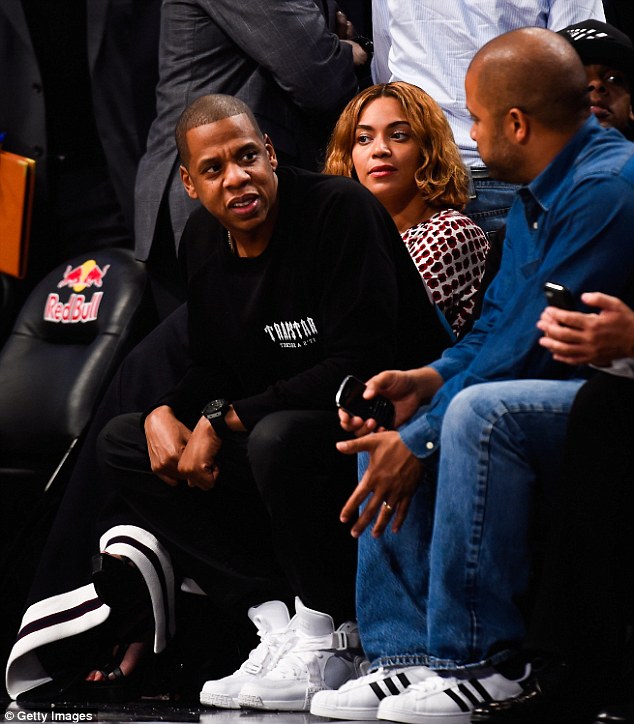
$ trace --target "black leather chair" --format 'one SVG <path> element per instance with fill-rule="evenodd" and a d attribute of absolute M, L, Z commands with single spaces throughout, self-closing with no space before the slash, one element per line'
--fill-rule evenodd
<path fill-rule="evenodd" d="M 7 486 L 43 491 L 50 484 L 85 429 L 103 392 L 124 354 L 141 336 L 145 297 L 146 275 L 144 265 L 135 260 L 131 251 L 123 249 L 107 249 L 73 258 L 50 273 L 37 285 L 26 300 L 0 353 L 0 495 L 6 500 Z"/>
<path fill-rule="evenodd" d="M 52 271 L 32 290 L 23 305 L 0 352 L 0 510 L 3 514 L 0 529 L 0 585 L 6 594 L 0 602 L 0 669 L 4 665 L 15 635 L 32 578 L 75 461 L 78 443 L 88 428 L 102 395 L 126 353 L 147 332 L 146 279 L 145 265 L 135 260 L 130 250 L 110 249 L 85 254 L 72 259 Z"/>

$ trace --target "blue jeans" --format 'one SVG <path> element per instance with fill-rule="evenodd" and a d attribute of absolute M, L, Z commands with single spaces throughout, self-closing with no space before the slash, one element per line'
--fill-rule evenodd
<path fill-rule="evenodd" d="M 515 602 L 526 591 L 529 571 L 528 531 L 537 480 L 547 489 L 558 473 L 568 413 L 581 381 L 518 380 L 475 385 L 458 393 L 448 408 L 443 423 L 437 471 L 427 468 L 436 478 L 435 490 L 431 480 L 423 481 L 414 496 L 405 525 L 397 535 L 387 532 L 378 540 L 366 533 L 360 537 L 357 582 L 357 614 L 364 649 L 373 666 L 420 665 L 446 670 L 477 667 L 505 656 L 504 645 L 523 639 L 524 622 Z"/>
<path fill-rule="evenodd" d="M 474 179 L 473 182 L 476 198 L 469 201 L 465 209 L 464 213 L 483 229 L 485 233 L 496 231 L 504 225 L 508 212 L 514 200 L 519 186 L 491 179 Z"/>

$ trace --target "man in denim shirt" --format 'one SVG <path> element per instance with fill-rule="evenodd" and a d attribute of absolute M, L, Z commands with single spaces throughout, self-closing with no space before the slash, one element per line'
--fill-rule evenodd
<path fill-rule="evenodd" d="M 479 0 L 473 3 L 460 0 L 372 0 L 373 34 L 375 51 L 372 63 L 372 73 L 375 84 L 394 80 L 406 81 L 422 88 L 437 101 L 447 116 L 465 165 L 470 169 L 473 181 L 473 196 L 465 211 L 491 238 L 503 225 L 517 189 L 516 185 L 504 183 L 490 173 L 470 136 L 470 122 L 465 103 L 464 78 L 470 59 L 488 41 L 505 32 L 522 27 L 539 27 L 556 30 L 588 18 L 605 20 L 601 0 L 516 0 L 502 3 L 497 0 Z"/>
<path fill-rule="evenodd" d="M 524 623 L 516 601 L 526 592 L 529 569 L 528 533 L 536 470 L 546 485 L 555 477 L 559 450 L 548 444 L 552 429 L 565 424 L 570 403 L 582 381 L 582 370 L 555 362 L 540 344 L 536 323 L 544 306 L 543 285 L 548 280 L 565 284 L 575 293 L 594 288 L 626 299 L 626 289 L 634 271 L 634 242 L 630 241 L 634 214 L 634 151 L 618 132 L 602 129 L 589 112 L 584 69 L 566 40 L 547 30 L 527 28 L 506 34 L 488 43 L 473 59 L 466 80 L 468 107 L 473 119 L 472 135 L 483 159 L 495 177 L 524 185 L 507 218 L 507 233 L 501 269 L 486 295 L 482 315 L 470 334 L 432 365 L 407 372 L 385 372 L 369 380 L 367 397 L 383 393 L 396 404 L 398 431 L 380 431 L 339 445 L 342 453 L 364 452 L 362 481 L 342 511 L 342 521 L 351 520 L 358 505 L 366 507 L 351 531 L 357 537 L 372 523 L 372 533 L 360 537 L 357 606 L 362 642 L 375 672 L 336 692 L 316 694 L 311 712 L 342 718 L 375 718 L 409 722 L 468 722 L 473 706 L 488 698 L 505 699 L 518 694 L 531 666 L 514 671 L 506 660 L 509 643 L 523 639 Z M 526 451 L 526 463 L 509 476 L 508 441 L 520 432 L 509 412 L 525 411 L 524 423 L 542 431 L 538 445 Z M 343 427 L 360 433 L 372 431 L 376 425 L 341 414 Z"/>

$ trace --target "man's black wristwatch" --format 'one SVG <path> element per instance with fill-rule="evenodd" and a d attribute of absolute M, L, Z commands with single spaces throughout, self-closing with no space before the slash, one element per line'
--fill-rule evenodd
<path fill-rule="evenodd" d="M 203 409 L 201 414 L 206 417 L 216 433 L 222 440 L 230 430 L 226 422 L 225 416 L 232 407 L 225 399 L 217 399 L 208 403 Z"/>

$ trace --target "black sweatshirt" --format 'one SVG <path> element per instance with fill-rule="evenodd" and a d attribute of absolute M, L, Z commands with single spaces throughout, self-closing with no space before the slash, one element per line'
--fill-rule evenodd
<path fill-rule="evenodd" d="M 419 366 L 437 358 L 450 342 L 390 216 L 370 192 L 351 179 L 310 173 L 294 168 L 279 168 L 279 213 L 269 246 L 258 258 L 239 258 L 229 248 L 226 229 L 202 207 L 191 214 L 182 237 L 191 274 L 188 299 L 190 350 L 193 364 L 179 385 L 162 399 L 186 425 L 194 426 L 205 403 L 221 396 L 231 402 L 244 426 L 250 430 L 264 415 L 283 409 L 335 409 L 335 392 L 347 373 L 365 379 L 384 369 L 404 369 Z"/>

